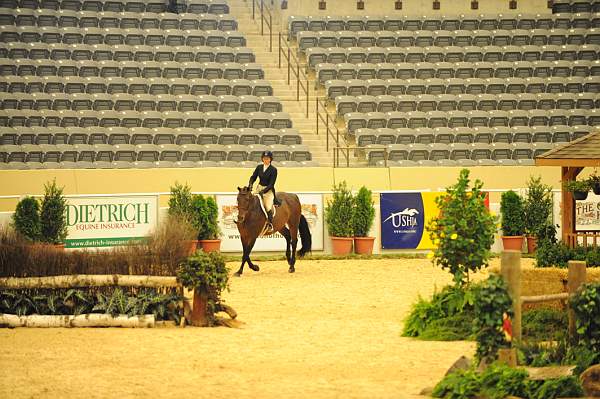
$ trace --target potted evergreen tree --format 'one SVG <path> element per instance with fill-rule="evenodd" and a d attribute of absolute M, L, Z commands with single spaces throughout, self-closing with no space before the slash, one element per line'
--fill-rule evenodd
<path fill-rule="evenodd" d="M 177 182 L 170 189 L 169 207 L 168 210 L 169 217 L 177 219 L 179 222 L 191 225 L 195 228 L 193 206 L 193 196 L 191 192 L 191 188 L 187 185 L 182 185 Z M 197 240 L 186 240 L 186 245 L 188 249 L 188 254 L 193 254 L 197 248 Z"/>
<path fill-rule="evenodd" d="M 550 222 L 552 214 L 553 204 L 552 187 L 541 182 L 541 177 L 530 177 L 528 184 L 528 191 L 527 196 L 524 200 L 525 226 L 525 231 L 527 235 L 527 241 L 528 253 L 534 253 L 537 247 L 537 240 L 540 233 Z"/>
<path fill-rule="evenodd" d="M 194 213 L 193 225 L 198 230 L 198 247 L 202 248 L 205 252 L 219 251 L 221 242 L 219 238 L 220 234 L 220 230 L 218 224 L 218 207 L 214 197 L 204 197 L 201 195 L 193 195 L 192 206 Z"/>
<path fill-rule="evenodd" d="M 501 226 L 503 233 L 502 238 L 504 249 L 509 250 L 521 250 L 523 243 L 523 235 L 525 228 L 525 217 L 523 205 L 521 197 L 515 192 L 510 190 L 502 194 L 501 201 Z"/>
<path fill-rule="evenodd" d="M 28 240 L 34 242 L 39 240 L 41 230 L 39 202 L 33 197 L 27 196 L 20 200 L 16 207 L 15 212 L 12 217 L 12 223 L 15 230 L 16 231 Z"/>
<path fill-rule="evenodd" d="M 354 208 L 352 214 L 352 225 L 354 233 L 354 249 L 356 254 L 371 254 L 373 249 L 373 244 L 376 237 L 369 237 L 368 234 L 374 221 L 375 213 L 374 204 L 372 198 L 372 192 L 364 186 L 360 188 L 360 189 L 354 199 Z"/>
<path fill-rule="evenodd" d="M 566 183 L 564 188 L 572 193 L 574 200 L 583 200 L 587 199 L 588 194 L 590 190 L 590 184 L 588 180 L 570 180 Z"/>
<path fill-rule="evenodd" d="M 67 236 L 67 231 L 66 214 L 67 202 L 63 195 L 63 188 L 57 187 L 55 179 L 50 183 L 45 183 L 45 192 L 41 202 L 40 219 L 40 235 L 41 241 L 54 245 L 58 249 L 64 249 L 64 241 Z"/>
<path fill-rule="evenodd" d="M 335 255 L 346 255 L 350 253 L 352 249 L 353 237 L 352 223 L 353 199 L 352 195 L 345 181 L 333 186 L 333 195 L 332 199 L 328 200 L 325 210 L 325 218 L 332 244 L 332 253 Z"/>

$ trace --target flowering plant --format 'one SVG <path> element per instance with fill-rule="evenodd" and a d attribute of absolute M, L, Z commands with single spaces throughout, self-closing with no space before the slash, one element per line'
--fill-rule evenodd
<path fill-rule="evenodd" d="M 439 215 L 431 219 L 427 225 L 427 230 L 430 238 L 436 246 L 430 256 L 434 264 L 450 271 L 453 275 L 455 284 L 461 286 L 469 282 L 469 271 L 475 272 L 488 264 L 496 230 L 497 217 L 490 213 L 485 204 L 485 193 L 481 191 L 483 183 L 477 179 L 470 188 L 469 170 L 463 169 L 456 184 L 446 189 L 446 194 L 436 198 L 436 203 L 440 211 Z"/>

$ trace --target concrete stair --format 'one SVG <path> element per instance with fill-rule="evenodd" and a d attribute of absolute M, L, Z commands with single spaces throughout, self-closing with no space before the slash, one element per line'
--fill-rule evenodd
<path fill-rule="evenodd" d="M 328 152 L 326 148 L 326 134 L 325 127 L 321 124 L 318 135 L 316 131 L 316 99 L 319 94 L 315 89 L 314 79 L 309 79 L 309 96 L 308 117 L 306 113 L 306 97 L 304 91 L 300 88 L 300 101 L 297 101 L 297 93 L 295 76 L 292 72 L 289 86 L 287 80 L 287 65 L 284 58 L 279 69 L 278 46 L 278 24 L 274 22 L 272 37 L 273 43 L 273 51 L 269 52 L 269 42 L 268 27 L 264 25 L 264 35 L 260 35 L 260 12 L 256 10 L 256 19 L 252 20 L 252 0 L 229 0 L 230 14 L 238 21 L 238 30 L 246 36 L 247 46 L 256 54 L 256 62 L 261 65 L 265 73 L 265 79 L 271 83 L 275 96 L 281 100 L 283 107 L 283 111 L 289 113 L 294 126 L 300 133 L 304 144 L 308 146 L 312 154 L 314 160 L 322 166 L 333 166 L 332 140 Z M 351 151 L 351 161 L 350 166 L 365 166 L 366 162 L 360 160 L 354 156 L 354 151 Z"/>

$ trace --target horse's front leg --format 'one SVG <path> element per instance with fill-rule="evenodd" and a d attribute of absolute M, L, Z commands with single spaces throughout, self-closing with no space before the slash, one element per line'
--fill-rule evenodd
<path fill-rule="evenodd" d="M 240 267 L 239 269 L 234 275 L 238 277 L 241 277 L 245 263 L 249 260 L 247 248 L 247 245 L 243 242 L 242 241 L 243 251 L 242 262 Z"/>
<path fill-rule="evenodd" d="M 249 268 L 253 270 L 254 271 L 259 271 L 260 269 L 258 265 L 252 263 L 251 259 L 250 258 L 250 254 L 254 245 L 256 241 L 256 238 L 253 238 L 250 242 L 247 247 L 246 258 Z"/>

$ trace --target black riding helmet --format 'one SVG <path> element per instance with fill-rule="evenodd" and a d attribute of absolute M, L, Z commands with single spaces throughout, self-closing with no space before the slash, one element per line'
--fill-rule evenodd
<path fill-rule="evenodd" d="M 261 159 L 265 157 L 271 158 L 270 159 L 272 162 L 273 158 L 273 153 L 271 151 L 267 150 L 265 151 L 263 151 L 261 155 Z"/>

